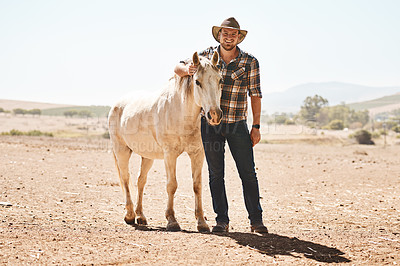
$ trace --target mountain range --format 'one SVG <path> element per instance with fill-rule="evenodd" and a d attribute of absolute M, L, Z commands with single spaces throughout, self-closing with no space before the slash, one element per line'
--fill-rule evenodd
<path fill-rule="evenodd" d="M 330 106 L 332 106 L 343 103 L 349 104 L 368 101 L 390 95 L 400 93 L 400 86 L 382 87 L 374 87 L 355 84 L 336 82 L 325 82 L 321 83 L 308 83 L 292 87 L 284 91 L 280 92 L 264 93 L 262 100 L 262 109 L 270 114 L 277 112 L 288 112 L 297 113 L 306 97 L 310 96 L 319 95 L 328 100 Z"/>

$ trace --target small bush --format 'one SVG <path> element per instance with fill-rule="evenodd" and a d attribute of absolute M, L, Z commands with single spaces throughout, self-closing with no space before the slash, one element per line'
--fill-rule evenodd
<path fill-rule="evenodd" d="M 400 125 L 395 125 L 397 126 L 392 127 L 392 130 L 397 133 L 400 133 Z"/>
<path fill-rule="evenodd" d="M 13 136 L 20 136 L 25 134 L 21 131 L 15 129 L 11 129 L 13 130 L 10 130 L 9 134 Z"/>
<path fill-rule="evenodd" d="M 106 139 L 110 139 L 110 135 L 108 131 L 106 132 L 101 136 Z"/>
<path fill-rule="evenodd" d="M 379 131 L 380 135 L 383 135 L 384 136 L 388 134 L 387 130 L 383 129 L 380 129 Z"/>
<path fill-rule="evenodd" d="M 381 137 L 381 133 L 378 131 L 374 131 L 372 134 L 372 138 L 375 139 L 377 139 Z"/>
<path fill-rule="evenodd" d="M 284 124 L 287 125 L 295 125 L 295 121 L 291 119 L 286 119 Z"/>
<path fill-rule="evenodd" d="M 359 144 L 374 145 L 375 143 L 371 140 L 372 135 L 369 131 L 365 130 L 360 130 L 354 133 L 354 137 L 357 141 Z"/>
<path fill-rule="evenodd" d="M 342 120 L 341 120 L 335 119 L 337 120 L 333 120 L 329 123 L 328 128 L 332 130 L 343 130 L 344 128 L 344 124 Z"/>

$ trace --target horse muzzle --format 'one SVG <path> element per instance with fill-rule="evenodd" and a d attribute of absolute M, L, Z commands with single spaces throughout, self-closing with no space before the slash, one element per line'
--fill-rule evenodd
<path fill-rule="evenodd" d="M 223 116 L 223 113 L 221 109 L 219 108 L 211 108 L 209 112 L 207 112 L 207 120 L 209 124 L 214 126 L 220 124 Z"/>

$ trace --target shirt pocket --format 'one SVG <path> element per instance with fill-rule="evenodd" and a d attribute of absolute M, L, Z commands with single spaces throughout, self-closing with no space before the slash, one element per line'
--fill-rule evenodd
<path fill-rule="evenodd" d="M 231 77 L 233 80 L 237 80 L 242 78 L 244 73 L 245 73 L 245 67 L 242 67 L 240 68 L 234 72 L 232 73 Z"/>

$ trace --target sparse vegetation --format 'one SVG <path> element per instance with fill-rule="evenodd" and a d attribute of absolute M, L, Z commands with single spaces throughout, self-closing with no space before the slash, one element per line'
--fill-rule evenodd
<path fill-rule="evenodd" d="M 8 132 L 2 132 L 1 135 L 19 136 L 45 136 L 52 137 L 54 136 L 53 133 L 48 132 L 44 132 L 37 130 L 33 130 L 25 132 L 19 130 L 13 129 Z"/>

